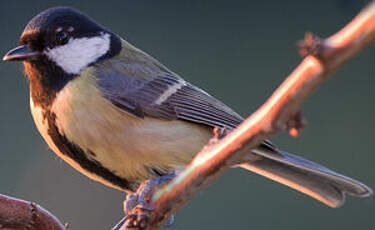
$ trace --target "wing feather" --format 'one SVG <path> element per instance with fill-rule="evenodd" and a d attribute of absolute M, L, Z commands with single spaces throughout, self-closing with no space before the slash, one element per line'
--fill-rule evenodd
<path fill-rule="evenodd" d="M 180 119 L 192 122 L 204 124 L 212 127 L 216 126 L 234 128 L 244 119 L 221 102 L 202 90 L 186 82 L 178 76 L 170 73 L 166 73 L 162 76 L 155 77 L 148 81 L 141 79 L 137 79 L 136 76 L 129 76 L 126 72 L 119 74 L 117 71 L 117 75 L 108 77 L 108 73 L 105 75 L 99 75 L 99 85 L 105 94 L 114 104 L 138 117 L 142 117 L 145 115 L 168 119 Z M 126 84 L 134 86 L 133 89 L 120 84 Z M 164 93 L 167 98 L 161 98 Z M 168 95 L 168 90 L 172 91 Z"/>

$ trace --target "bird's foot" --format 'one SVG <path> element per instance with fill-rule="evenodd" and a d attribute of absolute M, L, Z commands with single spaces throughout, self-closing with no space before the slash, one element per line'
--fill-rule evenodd
<path fill-rule="evenodd" d="M 214 128 L 213 131 L 214 136 L 210 139 L 208 143 L 205 147 L 211 147 L 217 143 L 220 140 L 227 135 L 230 131 L 228 128 L 224 127 L 218 127 L 218 126 Z"/>
<path fill-rule="evenodd" d="M 147 222 L 149 221 L 151 213 L 153 209 L 151 202 L 152 194 L 155 188 L 168 182 L 177 175 L 173 172 L 172 174 L 168 174 L 148 180 L 142 183 L 135 194 L 128 194 L 124 203 L 124 211 L 127 216 L 125 224 L 128 228 L 144 229 L 144 226 L 147 226 Z M 170 216 L 172 217 L 163 225 L 167 226 L 171 226 L 174 220 L 174 216 Z"/>

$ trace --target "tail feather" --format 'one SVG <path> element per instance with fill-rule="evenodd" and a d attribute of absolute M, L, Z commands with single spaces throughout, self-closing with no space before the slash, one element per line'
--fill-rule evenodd
<path fill-rule="evenodd" d="M 331 207 L 340 207 L 345 201 L 345 194 L 349 194 L 353 196 L 362 197 L 370 196 L 372 194 L 372 190 L 365 185 L 353 179 L 339 174 L 320 165 L 292 154 L 281 151 L 273 151 L 261 148 L 253 150 L 253 153 L 261 157 L 260 159 L 249 163 L 241 164 L 240 167 L 244 168 L 290 187 L 308 195 L 318 200 Z"/>

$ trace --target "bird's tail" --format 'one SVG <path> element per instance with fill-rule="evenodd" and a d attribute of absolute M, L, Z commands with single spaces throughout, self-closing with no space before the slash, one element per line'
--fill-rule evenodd
<path fill-rule="evenodd" d="M 252 152 L 260 157 L 260 159 L 249 163 L 241 164 L 240 167 L 244 168 L 290 187 L 308 195 L 318 200 L 331 207 L 340 207 L 345 201 L 345 194 L 360 197 L 366 197 L 372 195 L 372 190 L 365 185 L 351 178 L 341 175 L 315 163 L 292 154 L 277 150 L 278 151 L 274 151 L 263 149 L 256 149 Z"/>

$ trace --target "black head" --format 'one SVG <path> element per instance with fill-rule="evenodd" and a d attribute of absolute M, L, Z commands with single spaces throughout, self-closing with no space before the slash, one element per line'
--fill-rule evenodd
<path fill-rule="evenodd" d="M 47 48 L 51 49 L 57 46 L 66 44 L 70 38 L 94 37 L 108 31 L 84 14 L 78 11 L 68 7 L 57 7 L 55 8 L 47 9 L 36 16 L 29 22 L 25 28 L 20 41 L 21 45 L 29 45 L 33 48 L 39 51 L 42 51 Z"/>
<path fill-rule="evenodd" d="M 44 11 L 37 15 L 28 23 L 23 32 L 20 39 L 20 46 L 9 52 L 4 58 L 5 61 L 25 61 L 35 62 L 42 61 L 36 64 L 56 65 L 69 74 L 77 74 L 84 68 L 93 63 L 113 56 L 120 52 L 121 46 L 120 40 L 117 36 L 106 29 L 84 14 L 76 10 L 69 7 L 55 7 Z"/>

